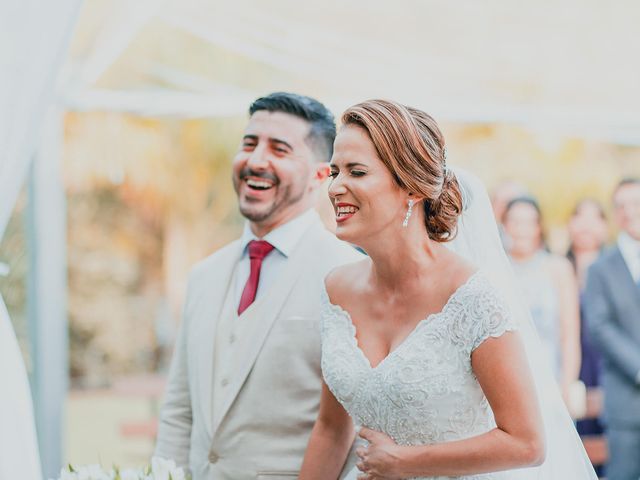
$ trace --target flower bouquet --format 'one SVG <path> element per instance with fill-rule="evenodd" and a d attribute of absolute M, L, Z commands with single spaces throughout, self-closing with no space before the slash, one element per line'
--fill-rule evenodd
<path fill-rule="evenodd" d="M 182 468 L 177 467 L 173 460 L 167 460 L 157 457 L 153 457 L 151 461 L 151 465 L 141 469 L 121 469 L 114 467 L 109 470 L 105 470 L 99 465 L 91 465 L 75 467 L 70 465 L 62 469 L 58 480 L 189 480 L 190 476 L 184 472 Z"/>

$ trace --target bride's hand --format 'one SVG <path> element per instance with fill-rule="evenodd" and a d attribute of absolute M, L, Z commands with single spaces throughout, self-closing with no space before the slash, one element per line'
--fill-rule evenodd
<path fill-rule="evenodd" d="M 358 480 L 397 480 L 401 478 L 397 473 L 398 471 L 400 456 L 399 455 L 401 447 L 396 444 L 393 439 L 386 434 L 362 427 L 359 432 L 359 436 L 370 443 L 367 447 L 361 446 L 356 449 L 356 453 L 360 459 L 356 466 L 362 473 L 357 476 Z"/>

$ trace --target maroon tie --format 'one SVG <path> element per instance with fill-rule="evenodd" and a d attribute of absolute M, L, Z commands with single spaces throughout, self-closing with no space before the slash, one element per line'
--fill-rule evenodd
<path fill-rule="evenodd" d="M 243 291 L 238 309 L 238 315 L 239 315 L 254 302 L 258 286 L 262 262 L 265 257 L 274 249 L 274 246 L 263 240 L 255 241 L 249 241 L 248 247 L 250 260 L 250 274 Z"/>

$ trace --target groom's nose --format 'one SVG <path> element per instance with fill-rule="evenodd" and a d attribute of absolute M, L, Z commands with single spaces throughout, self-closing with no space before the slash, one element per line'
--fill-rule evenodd
<path fill-rule="evenodd" d="M 249 167 L 256 170 L 264 170 L 269 166 L 269 162 L 266 150 L 263 146 L 257 146 L 251 153 L 247 159 L 246 165 Z"/>

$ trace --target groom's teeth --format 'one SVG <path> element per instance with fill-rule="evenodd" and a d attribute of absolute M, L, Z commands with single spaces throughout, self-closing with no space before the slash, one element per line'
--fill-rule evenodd
<path fill-rule="evenodd" d="M 253 188 L 267 189 L 272 188 L 273 184 L 269 182 L 250 179 L 247 179 L 246 184 L 247 182 L 247 185 Z"/>

